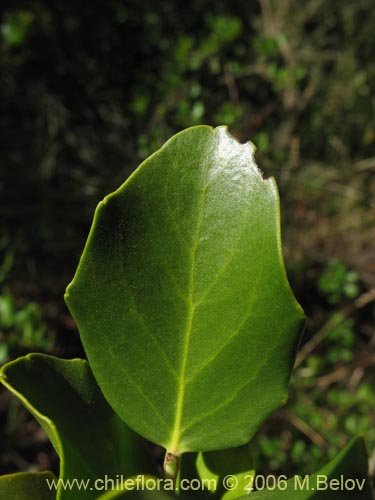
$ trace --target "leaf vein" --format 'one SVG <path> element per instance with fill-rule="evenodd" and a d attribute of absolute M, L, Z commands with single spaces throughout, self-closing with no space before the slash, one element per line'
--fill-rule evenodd
<path fill-rule="evenodd" d="M 209 366 L 214 363 L 215 360 L 220 354 L 232 341 L 241 331 L 243 327 L 252 315 L 251 313 L 254 306 L 255 301 L 257 297 L 256 292 L 256 288 L 262 277 L 264 269 L 264 263 L 258 273 L 256 281 L 253 286 L 254 292 L 247 308 L 244 316 L 239 325 L 233 333 L 228 337 L 226 341 L 213 356 L 204 363 L 185 383 L 189 384 Z"/>
<path fill-rule="evenodd" d="M 208 287 L 203 291 L 203 295 L 195 305 L 197 308 L 204 303 L 206 298 L 209 296 L 211 291 L 220 280 L 220 279 L 231 262 L 233 261 L 234 257 L 238 251 L 238 245 L 242 238 L 246 228 L 246 225 L 244 224 L 241 231 L 239 231 L 237 239 L 233 245 L 232 250 L 225 261 L 217 272 L 214 279 Z"/>
<path fill-rule="evenodd" d="M 168 355 L 159 342 L 157 338 L 148 326 L 143 316 L 139 311 L 134 297 L 135 296 L 131 295 L 133 306 L 133 310 L 136 316 L 139 320 L 143 327 L 145 331 L 151 339 L 161 354 L 164 361 L 170 372 L 174 378 L 178 378 L 177 372 L 171 364 Z"/>
<path fill-rule="evenodd" d="M 186 372 L 190 339 L 191 335 L 195 310 L 194 299 L 195 285 L 196 257 L 199 245 L 199 241 L 203 223 L 205 207 L 207 195 L 207 178 L 210 167 L 210 162 L 208 161 L 205 169 L 204 176 L 202 183 L 203 187 L 200 202 L 199 201 L 198 220 L 196 226 L 192 248 L 191 257 L 191 265 L 189 278 L 188 309 L 187 319 L 184 334 L 185 339 L 182 351 L 182 357 L 176 407 L 175 420 L 172 434 L 170 447 L 172 452 L 178 452 L 178 447 L 180 439 L 183 412 L 183 408 L 185 396 Z"/>
<path fill-rule="evenodd" d="M 192 428 L 200 422 L 201 422 L 211 415 L 228 406 L 231 402 L 235 400 L 241 391 L 247 386 L 251 384 L 255 381 L 261 370 L 268 362 L 271 356 L 278 346 L 279 341 L 283 330 L 280 330 L 276 341 L 273 346 L 265 357 L 262 363 L 259 364 L 253 376 L 238 388 L 232 396 L 226 400 L 220 405 L 212 410 L 201 416 L 199 418 L 192 422 L 181 431 L 181 434 L 186 433 L 186 431 Z"/>
<path fill-rule="evenodd" d="M 161 421 L 161 422 L 166 428 L 168 432 L 169 426 L 163 416 L 155 405 L 149 399 L 144 393 L 142 389 L 133 379 L 129 374 L 118 360 L 115 354 L 109 345 L 109 351 L 113 359 L 120 370 L 124 374 L 128 381 L 131 386 L 136 389 L 136 390 L 143 398 Z"/>

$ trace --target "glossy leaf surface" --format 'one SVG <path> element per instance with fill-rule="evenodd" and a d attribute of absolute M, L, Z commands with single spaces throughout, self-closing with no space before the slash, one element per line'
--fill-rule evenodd
<path fill-rule="evenodd" d="M 88 241 L 75 277 L 67 290 L 66 301 L 78 325 L 83 343 L 95 376 L 106 398 L 119 414 L 134 430 L 175 454 L 190 451 L 203 451 L 238 446 L 248 441 L 266 417 L 287 399 L 287 388 L 303 321 L 303 314 L 292 293 L 286 278 L 281 252 L 278 195 L 274 179 L 264 180 L 254 162 L 252 144 L 241 145 L 229 135 L 223 126 L 216 129 L 200 125 L 177 134 L 139 167 L 123 186 L 103 200 L 98 206 Z"/>
<path fill-rule="evenodd" d="M 31 354 L 3 366 L 0 372 L 0 381 L 16 395 L 38 420 L 49 436 L 60 458 L 60 478 L 66 480 L 93 481 L 106 475 L 111 478 L 115 478 L 117 473 L 125 476 L 152 471 L 148 463 L 148 456 L 141 439 L 131 431 L 113 411 L 103 397 L 93 377 L 87 361 L 78 359 L 72 360 L 64 360 L 41 354 Z M 76 483 L 72 488 L 59 488 L 56 499 L 92 499 L 99 496 L 95 488 L 79 488 Z"/>
<path fill-rule="evenodd" d="M 56 479 L 54 475 L 50 472 L 43 472 L 41 473 L 18 473 L 6 475 L 0 477 L 0 500 L 29 500 L 33 499 L 42 500 L 56 500 L 56 491 L 50 489 L 47 482 Z"/>

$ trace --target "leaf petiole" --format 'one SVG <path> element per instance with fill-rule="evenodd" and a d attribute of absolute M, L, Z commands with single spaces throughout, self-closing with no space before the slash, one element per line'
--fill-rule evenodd
<path fill-rule="evenodd" d="M 177 455 L 169 451 L 166 451 L 164 462 L 164 474 L 166 479 L 172 479 L 175 485 L 179 471 L 180 463 L 180 456 Z"/>

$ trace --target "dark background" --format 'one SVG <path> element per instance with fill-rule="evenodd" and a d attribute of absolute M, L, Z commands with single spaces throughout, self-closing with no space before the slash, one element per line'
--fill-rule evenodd
<path fill-rule="evenodd" d="M 259 471 L 294 474 L 314 471 L 333 456 L 358 431 L 366 436 L 372 474 L 375 470 L 374 319 L 375 256 L 374 251 L 374 197 L 375 188 L 374 127 L 374 39 L 375 11 L 372 0 L 261 0 L 253 1 L 91 0 L 15 1 L 1 3 L 0 47 L 0 363 L 34 350 L 68 358 L 84 355 L 75 326 L 62 300 L 64 289 L 73 276 L 98 201 L 124 181 L 134 168 L 174 133 L 194 124 L 226 125 L 240 141 L 252 140 L 258 148 L 257 161 L 266 176 L 275 175 L 281 195 L 284 254 L 291 285 L 309 317 L 302 350 L 291 386 L 289 403 L 266 423 L 253 441 Z M 4 389 L 0 393 L 0 472 L 54 468 L 58 465 L 44 434 L 18 403 Z"/>

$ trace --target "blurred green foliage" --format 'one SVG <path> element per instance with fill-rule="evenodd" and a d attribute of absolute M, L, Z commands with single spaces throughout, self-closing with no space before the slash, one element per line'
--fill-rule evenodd
<path fill-rule="evenodd" d="M 374 366 L 372 354 L 364 352 L 354 318 L 345 318 L 341 312 L 333 312 L 330 316 L 326 335 L 314 353 L 309 355 L 293 374 L 290 389 L 290 398 L 286 409 L 280 410 L 264 427 L 257 437 L 255 447 L 258 467 L 266 473 L 270 470 L 277 472 L 283 471 L 289 474 L 309 474 L 318 468 L 319 464 L 334 457 L 342 448 L 348 437 L 353 437 L 359 433 L 365 435 L 369 452 L 375 448 L 375 387 L 373 375 L 365 376 L 365 367 Z"/>
<path fill-rule="evenodd" d="M 48 352 L 52 350 L 54 344 L 52 339 L 46 337 L 45 328 L 42 321 L 41 311 L 37 303 L 31 302 L 21 308 L 16 308 L 14 298 L 8 290 L 2 290 L 0 297 L 0 364 L 24 354 L 35 351 L 39 352 L 43 351 Z"/>
<path fill-rule="evenodd" d="M 0 171 L 0 233 L 10 240 L 0 263 L 2 330 L 10 340 L 5 349 L 16 349 L 14 341 L 48 350 L 41 313 L 46 295 L 61 300 L 63 289 L 71 278 L 84 243 L 95 206 L 104 195 L 118 187 L 134 168 L 176 131 L 195 124 L 229 125 L 231 132 L 243 141 L 251 139 L 258 147 L 257 162 L 267 176 L 275 175 L 281 193 L 284 253 L 292 285 L 308 316 L 306 342 L 325 327 L 327 331 L 322 341 L 293 376 L 288 416 L 276 416 L 258 437 L 259 453 L 271 470 L 308 471 L 319 468 L 323 456 L 330 457 L 358 430 L 364 431 L 371 447 L 375 443 L 373 372 L 367 356 L 374 349 L 373 312 L 370 303 L 362 307 L 360 298 L 373 286 L 374 262 L 372 233 L 375 184 L 373 83 L 375 79 L 373 49 L 375 13 L 372 0 L 288 0 L 226 1 L 192 0 L 188 2 L 137 0 L 54 0 L 50 2 L 13 0 L 1 3 L 0 36 L 0 132 L 2 140 Z M 28 290 L 19 284 L 38 283 L 39 291 L 30 299 Z M 350 315 L 343 314 L 348 304 L 357 304 Z M 60 301 L 60 317 L 66 314 Z M 32 304 L 39 293 L 39 305 Z"/>
<path fill-rule="evenodd" d="M 0 260 L 0 365 L 12 359 L 33 351 L 51 352 L 54 346 L 54 341 L 53 336 L 46 334 L 46 328 L 43 322 L 41 309 L 37 303 L 33 302 L 29 302 L 21 306 L 16 306 L 16 300 L 10 289 L 6 286 L 7 278 L 11 271 L 14 259 L 14 255 L 8 246 L 9 242 L 7 238 L 3 238 L 0 242 L 0 257 L 2 254 L 2 260 Z"/>
<path fill-rule="evenodd" d="M 355 163 L 369 157 L 374 139 L 371 82 L 375 75 L 375 65 L 371 54 L 372 20 L 374 13 L 371 0 L 341 1 L 311 0 L 307 7 L 296 0 L 244 2 L 240 0 L 211 2 L 207 0 L 195 0 L 186 5 L 168 0 L 153 1 L 118 0 L 83 2 L 56 0 L 48 3 L 15 1 L 2 3 L 0 58 L 1 135 L 3 139 L 0 188 L 1 225 L 10 227 L 28 241 L 28 247 L 42 258 L 53 256 L 62 262 L 67 251 L 79 251 L 93 210 L 99 199 L 119 185 L 138 163 L 178 130 L 198 123 L 227 124 L 241 140 L 253 139 L 259 149 L 259 162 L 265 171 L 277 177 L 287 206 L 289 187 L 293 196 L 304 190 L 324 185 L 324 174 L 315 175 L 307 169 L 308 178 L 299 175 L 301 166 L 313 163 L 323 164 L 326 170 L 336 164 L 340 176 L 355 175 Z M 366 170 L 358 173 L 364 180 L 364 201 L 370 196 L 365 183 L 370 173 Z M 17 208 L 14 199 L 22 200 Z"/>
<path fill-rule="evenodd" d="M 5 13 L 3 21 L 0 26 L 0 31 L 4 41 L 7 45 L 11 46 L 15 46 L 20 45 L 24 42 L 28 32 L 29 28 L 32 23 L 34 19 L 33 15 L 28 11 L 17 10 L 15 11 L 11 10 Z"/>
<path fill-rule="evenodd" d="M 327 297 L 329 302 L 334 304 L 340 302 L 344 297 L 352 299 L 357 297 L 359 293 L 358 281 L 359 277 L 357 272 L 348 270 L 343 262 L 339 260 L 329 262 L 325 271 L 319 278 L 319 288 Z"/>

